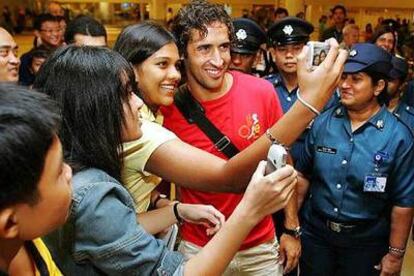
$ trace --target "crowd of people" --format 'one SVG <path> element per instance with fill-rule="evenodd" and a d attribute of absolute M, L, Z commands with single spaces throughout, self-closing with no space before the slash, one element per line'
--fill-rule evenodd
<path fill-rule="evenodd" d="M 20 56 L 13 34 L 0 27 L 0 275 L 363 275 L 400 275 L 414 215 L 414 94 L 414 82 L 409 80 L 409 63 L 400 56 L 398 31 L 387 20 L 375 30 L 369 43 L 359 43 L 358 25 L 338 23 L 346 18 L 346 7 L 336 6 L 331 10 L 335 24 L 323 32 L 322 39 L 330 48 L 318 54 L 316 66 L 309 68 L 308 42 L 315 27 L 301 16 L 289 17 L 286 9 L 276 9 L 278 19 L 266 29 L 251 18 L 230 18 L 222 5 L 196 0 L 181 8 L 168 29 L 150 20 L 124 27 L 111 50 L 108 46 L 106 30 L 100 22 L 90 16 L 80 16 L 68 22 L 50 13 L 40 14 L 34 21 L 34 48 Z M 283 145 L 289 152 L 288 165 L 271 173 L 265 174 L 267 154 L 273 144 Z M 166 193 L 173 186 L 177 193 Z M 260 58 L 266 62 L 258 67 Z"/>

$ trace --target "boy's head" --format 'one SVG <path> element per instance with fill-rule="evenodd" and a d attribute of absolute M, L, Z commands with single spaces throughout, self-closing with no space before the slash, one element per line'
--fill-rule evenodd
<path fill-rule="evenodd" d="M 46 45 L 48 47 L 54 48 L 59 47 L 62 43 L 63 39 L 63 33 L 59 21 L 57 17 L 50 14 L 40 14 L 35 18 L 34 22 L 35 36 L 41 39 L 42 44 Z"/>
<path fill-rule="evenodd" d="M 0 219 L 0 240 L 30 240 L 49 233 L 64 223 L 68 215 L 71 199 L 71 191 L 70 182 L 72 174 L 68 165 L 63 162 L 61 144 L 56 134 L 60 120 L 55 103 L 46 96 L 19 86 L 2 84 L 0 88 Z"/>

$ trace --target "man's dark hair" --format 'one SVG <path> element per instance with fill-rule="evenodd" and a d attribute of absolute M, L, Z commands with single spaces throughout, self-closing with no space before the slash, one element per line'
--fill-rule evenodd
<path fill-rule="evenodd" d="M 195 0 L 197 1 L 192 1 L 186 6 L 180 9 L 172 24 L 172 32 L 176 39 L 178 48 L 181 54 L 186 55 L 186 49 L 191 37 L 191 31 L 195 29 L 201 32 L 202 36 L 206 37 L 208 32 L 207 28 L 211 23 L 216 22 L 224 23 L 228 29 L 229 38 L 231 43 L 234 41 L 234 30 L 231 18 L 224 9 L 223 5 L 214 3 L 210 3 L 204 0 Z"/>
<path fill-rule="evenodd" d="M 345 16 L 347 15 L 347 12 L 345 6 L 338 4 L 339 5 L 335 5 L 331 10 L 332 15 L 334 13 L 336 13 L 334 12 L 338 9 L 342 10 Z"/>
<path fill-rule="evenodd" d="M 44 169 L 44 165 L 47 154 L 52 144 L 59 126 L 60 119 L 55 102 L 51 100 L 45 95 L 39 93 L 32 90 L 14 85 L 8 84 L 0 84 L 0 209 L 4 208 L 17 203 L 24 203 L 35 204 L 39 196 L 37 188 L 41 175 Z"/>
<path fill-rule="evenodd" d="M 92 17 L 84 15 L 81 15 L 73 20 L 67 25 L 64 37 L 66 44 L 70 44 L 75 42 L 74 38 L 76 34 L 78 34 L 95 37 L 101 36 L 105 36 L 105 42 L 107 39 L 107 33 L 103 25 Z"/>
<path fill-rule="evenodd" d="M 41 31 L 42 25 L 45 22 L 56 22 L 58 23 L 59 21 L 57 17 L 52 15 L 48 13 L 42 13 L 44 14 L 39 14 L 34 20 L 34 29 L 38 31 Z"/>
<path fill-rule="evenodd" d="M 59 134 L 64 150 L 65 159 L 71 166 L 75 173 L 87 168 L 96 168 L 104 171 L 121 182 L 122 155 L 122 130 L 125 119 L 123 107 L 124 103 L 129 104 L 130 93 L 138 93 L 133 67 L 118 53 L 106 48 L 101 47 L 69 45 L 59 48 L 48 58 L 39 71 L 33 87 L 48 95 L 57 102 L 61 110 L 63 122 Z"/>
<path fill-rule="evenodd" d="M 278 7 L 274 12 L 274 14 L 275 16 L 279 14 L 286 14 L 284 15 L 289 16 L 288 10 L 286 8 Z"/>
<path fill-rule="evenodd" d="M 166 29 L 157 23 L 149 21 L 128 26 L 122 30 L 117 39 L 113 48 L 114 51 L 118 52 L 128 61 L 135 65 L 139 65 L 164 46 L 170 43 L 175 43 L 174 36 Z"/>

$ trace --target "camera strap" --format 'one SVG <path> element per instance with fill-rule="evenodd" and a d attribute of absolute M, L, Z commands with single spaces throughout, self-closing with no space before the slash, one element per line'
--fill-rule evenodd
<path fill-rule="evenodd" d="M 189 124 L 196 124 L 209 138 L 213 143 L 217 150 L 223 153 L 229 158 L 231 158 L 236 155 L 239 151 L 236 146 L 232 143 L 230 139 L 219 130 L 205 115 L 204 109 L 200 103 L 191 95 L 186 84 L 182 84 L 178 89 L 174 97 L 175 104 L 182 114 L 186 119 Z"/>

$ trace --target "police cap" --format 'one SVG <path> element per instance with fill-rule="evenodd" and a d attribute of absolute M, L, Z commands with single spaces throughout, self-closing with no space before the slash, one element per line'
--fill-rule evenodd
<path fill-rule="evenodd" d="M 381 22 L 381 25 L 383 25 L 391 27 L 395 32 L 396 29 L 397 31 L 400 26 L 400 25 L 397 20 L 391 19 L 386 19 Z"/>
<path fill-rule="evenodd" d="M 344 67 L 344 73 L 355 73 L 367 70 L 378 73 L 388 76 L 391 69 L 392 68 L 391 59 L 392 56 L 388 52 L 374 44 L 368 43 L 356 43 L 351 49 L 347 60 Z"/>
<path fill-rule="evenodd" d="M 404 79 L 407 77 L 408 73 L 408 63 L 403 59 L 399 57 L 393 56 L 392 57 L 392 68 L 389 74 L 390 78 L 393 79 Z"/>
<path fill-rule="evenodd" d="M 266 37 L 265 33 L 262 29 L 257 23 L 250 19 L 246 18 L 238 18 L 234 20 L 233 19 L 233 23 L 235 35 L 235 42 L 231 50 L 233 52 L 245 54 L 255 54 L 259 49 L 261 44 L 266 43 Z"/>
<path fill-rule="evenodd" d="M 312 24 L 306 21 L 296 17 L 285 17 L 272 25 L 269 29 L 267 34 L 268 36 L 269 45 L 274 46 L 278 46 L 295 43 L 306 43 L 309 39 L 310 34 L 313 32 L 314 28 Z"/>

